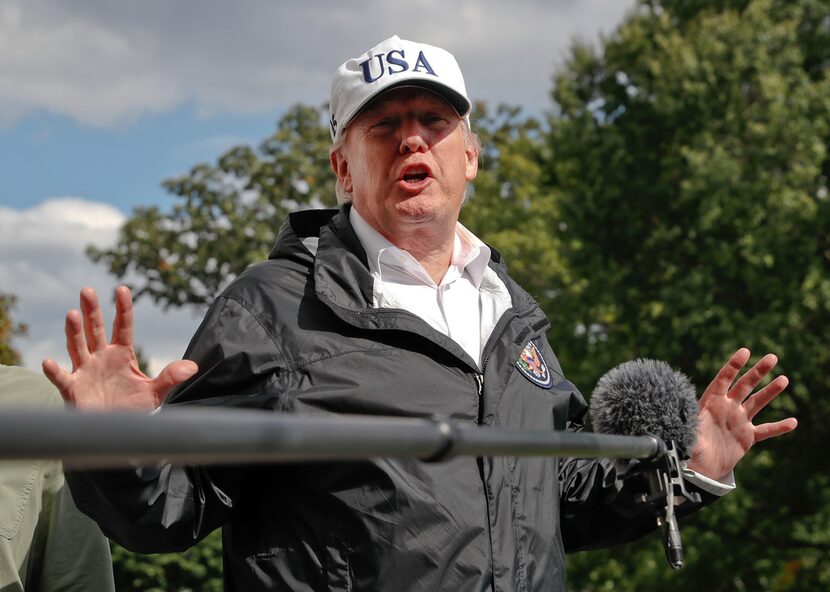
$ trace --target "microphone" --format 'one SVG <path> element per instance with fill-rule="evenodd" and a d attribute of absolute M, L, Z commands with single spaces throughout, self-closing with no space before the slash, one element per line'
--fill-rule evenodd
<path fill-rule="evenodd" d="M 647 359 L 638 359 L 618 365 L 600 378 L 590 400 L 590 411 L 594 428 L 596 432 L 620 435 L 652 435 L 666 442 L 674 442 L 682 460 L 689 459 L 696 440 L 698 406 L 695 388 L 684 374 L 674 371 L 666 362 Z"/>
<path fill-rule="evenodd" d="M 641 496 L 638 501 L 649 505 L 658 513 L 657 524 L 661 531 L 667 560 L 673 569 L 677 569 L 683 566 L 683 551 L 674 508 L 685 499 L 694 502 L 700 502 L 699 494 L 687 492 L 682 476 L 681 461 L 689 459 L 696 440 L 698 405 L 695 388 L 685 375 L 674 370 L 665 362 L 647 359 L 638 359 L 618 365 L 601 377 L 590 399 L 590 411 L 595 432 L 619 435 L 650 435 L 659 439 L 663 445 L 655 458 L 642 461 L 634 459 L 619 467 L 622 479 L 637 474 L 646 474 L 650 494 Z"/>

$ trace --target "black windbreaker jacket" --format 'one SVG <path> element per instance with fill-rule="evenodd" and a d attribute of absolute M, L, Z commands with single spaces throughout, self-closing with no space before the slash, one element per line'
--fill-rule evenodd
<path fill-rule="evenodd" d="M 354 462 L 223 468 L 161 466 L 133 471 L 75 472 L 67 476 L 78 505 L 99 523 L 106 534 L 127 548 L 148 553 L 185 549 L 222 525 L 226 589 L 240 591 L 557 591 L 564 590 L 564 552 L 629 541 L 653 529 L 654 517 L 632 512 L 631 495 L 619 486 L 611 462 L 548 458 L 458 458 L 443 462 L 379 459 Z M 407 311 L 372 308 L 372 281 L 364 253 L 348 221 L 348 205 L 341 210 L 316 210 L 291 214 L 268 261 L 245 270 L 212 305 L 184 356 L 199 363 L 200 373 L 170 396 L 168 405 L 217 405 L 296 413 L 327 413 L 417 417 L 446 416 L 458 422 L 515 429 L 546 430 L 579 429 L 587 408 L 581 394 L 565 378 L 544 333 L 550 325 L 534 300 L 511 280 L 495 250 L 490 265 L 509 289 L 513 305 L 498 323 L 484 351 L 481 369 L 455 342 Z M 517 362 L 531 342 L 549 370 L 550 381 L 532 380 Z"/>

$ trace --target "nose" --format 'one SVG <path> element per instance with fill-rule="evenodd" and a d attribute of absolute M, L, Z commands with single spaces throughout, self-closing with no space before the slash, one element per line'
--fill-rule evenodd
<path fill-rule="evenodd" d="M 401 154 L 405 154 L 409 152 L 423 152 L 427 150 L 428 146 L 428 131 L 417 118 L 406 118 L 401 124 L 400 128 L 401 140 L 399 149 Z"/>

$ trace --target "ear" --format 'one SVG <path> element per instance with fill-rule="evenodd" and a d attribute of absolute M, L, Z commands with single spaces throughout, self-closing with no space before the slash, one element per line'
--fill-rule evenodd
<path fill-rule="evenodd" d="M 333 171 L 338 181 L 346 192 L 352 193 L 352 187 L 351 178 L 348 163 L 342 150 L 337 150 L 330 153 L 330 163 Z"/>
<path fill-rule="evenodd" d="M 470 144 L 465 149 L 466 164 L 465 177 L 468 182 L 472 182 L 476 178 L 478 169 L 478 160 L 479 152 L 477 148 Z"/>

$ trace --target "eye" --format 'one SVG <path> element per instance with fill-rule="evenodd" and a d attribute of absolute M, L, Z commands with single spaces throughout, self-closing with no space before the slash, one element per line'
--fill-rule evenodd
<path fill-rule="evenodd" d="M 422 124 L 423 124 L 431 128 L 438 129 L 442 128 L 449 124 L 448 118 L 443 114 L 436 112 L 431 112 L 426 114 L 421 118 Z"/>
<path fill-rule="evenodd" d="M 392 131 L 396 124 L 395 120 L 389 117 L 384 117 L 386 118 L 381 118 L 375 121 L 371 124 L 370 129 L 371 133 L 375 135 L 381 135 L 386 134 Z"/>

